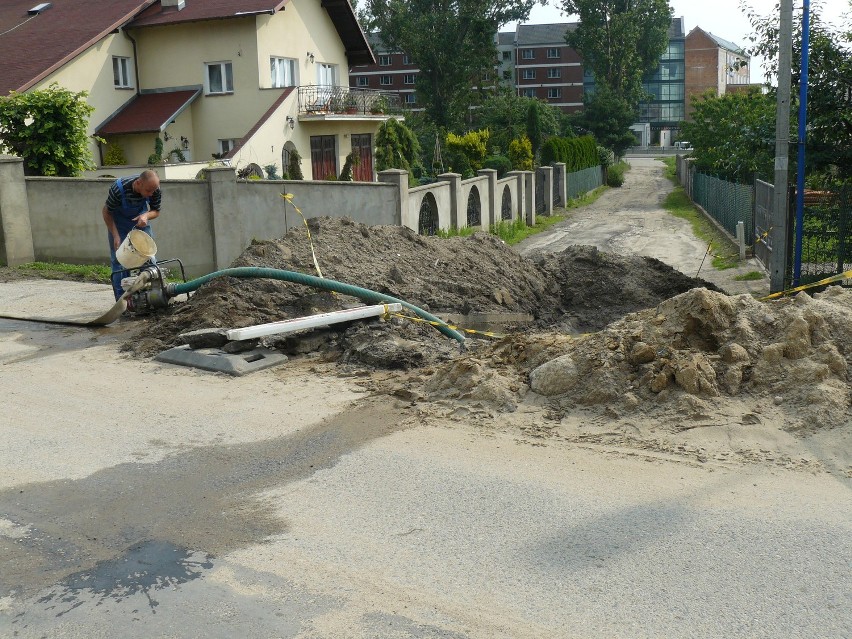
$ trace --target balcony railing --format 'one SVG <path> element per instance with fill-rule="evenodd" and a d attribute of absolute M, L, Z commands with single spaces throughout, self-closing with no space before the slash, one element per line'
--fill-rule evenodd
<path fill-rule="evenodd" d="M 300 114 L 331 114 L 376 115 L 402 112 L 400 96 L 394 92 L 334 86 L 311 85 L 298 87 L 298 108 Z"/>

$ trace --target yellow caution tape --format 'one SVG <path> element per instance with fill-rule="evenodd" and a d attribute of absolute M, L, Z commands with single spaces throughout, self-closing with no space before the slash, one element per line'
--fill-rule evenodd
<path fill-rule="evenodd" d="M 755 241 L 752 246 L 753 248 L 756 244 L 760 243 L 767 244 L 766 239 L 769 235 L 772 230 L 771 226 L 767 231 L 755 237 Z"/>
<path fill-rule="evenodd" d="M 416 317 L 395 313 L 391 313 L 390 316 L 396 317 L 409 320 L 416 322 L 428 324 L 437 327 L 447 327 L 454 330 L 472 334 L 488 336 L 489 337 L 501 339 L 507 336 L 506 335 L 487 331 L 481 331 L 460 327 L 444 322 L 437 322 Z"/>
<path fill-rule="evenodd" d="M 307 221 L 305 217 L 298 207 L 293 202 L 293 193 L 280 193 L 281 197 L 285 200 L 285 207 L 288 202 L 292 205 L 295 210 L 301 217 L 306 228 L 312 254 L 314 266 L 320 278 L 324 278 L 324 277 L 319 266 Z"/>
<path fill-rule="evenodd" d="M 852 270 L 846 270 L 848 271 L 808 284 L 799 286 L 794 288 L 771 294 L 765 297 L 759 298 L 759 301 L 764 301 L 773 299 L 797 292 L 843 280 L 852 278 Z"/>

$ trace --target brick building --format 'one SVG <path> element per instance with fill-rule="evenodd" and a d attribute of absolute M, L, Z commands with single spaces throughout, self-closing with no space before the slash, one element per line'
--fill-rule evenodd
<path fill-rule="evenodd" d="M 415 86 L 415 80 L 420 69 L 412 62 L 407 54 L 389 49 L 376 34 L 368 34 L 367 39 L 376 59 L 376 64 L 360 65 L 350 67 L 349 81 L 351 88 L 374 89 L 397 92 L 400 96 L 403 105 L 410 109 L 419 110 L 419 106 L 416 101 Z"/>
<path fill-rule="evenodd" d="M 643 79 L 643 87 L 651 98 L 641 103 L 637 129 L 647 130 L 642 143 L 670 145 L 676 137 L 680 124 L 688 115 L 688 96 L 712 88 L 721 94 L 734 88 L 748 86 L 749 58 L 738 46 L 706 32 L 697 27 L 685 36 L 684 21 L 682 17 L 673 19 L 668 32 L 669 42 L 657 68 Z M 520 24 L 515 31 L 498 32 L 495 36 L 497 55 L 495 73 L 497 82 L 511 86 L 519 95 L 537 98 L 570 113 L 582 109 L 584 93 L 594 91 L 594 78 L 591 72 L 584 69 L 581 56 L 565 42 L 565 34 L 576 27 L 578 23 L 555 23 L 551 24 Z M 418 68 L 404 53 L 387 50 L 375 34 L 367 37 L 379 62 L 375 65 L 353 66 L 350 70 L 350 86 L 398 91 L 408 107 L 417 107 L 414 85 Z"/>
<path fill-rule="evenodd" d="M 685 118 L 690 119 L 692 108 L 692 97 L 700 94 L 712 89 L 717 96 L 736 90 L 741 90 L 750 85 L 750 57 L 737 45 L 703 30 L 695 26 L 685 38 Z"/>
<path fill-rule="evenodd" d="M 561 109 L 565 112 L 572 112 L 582 109 L 583 101 L 583 71 L 582 60 L 577 52 L 566 44 L 565 34 L 576 27 L 576 23 L 559 23 L 561 24 L 518 25 L 514 43 L 515 67 L 515 86 L 519 95 L 537 98 Z"/>

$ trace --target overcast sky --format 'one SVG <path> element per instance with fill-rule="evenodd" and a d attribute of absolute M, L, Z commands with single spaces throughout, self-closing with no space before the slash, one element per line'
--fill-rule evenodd
<path fill-rule="evenodd" d="M 750 24 L 745 14 L 740 9 L 738 0 L 669 0 L 675 16 L 684 18 L 684 27 L 686 35 L 696 26 L 717 36 L 745 48 L 750 45 L 748 35 L 752 32 Z M 558 8 L 561 3 L 550 0 L 547 6 L 535 5 L 527 24 L 541 24 L 576 21 L 576 17 L 563 15 Z M 850 0 L 819 0 L 823 9 L 821 13 L 824 21 L 839 26 L 841 22 L 841 15 L 850 10 Z M 774 11 L 777 0 L 748 0 L 750 5 L 761 15 L 767 15 Z M 751 74 L 752 82 L 763 82 L 762 59 L 752 59 Z M 793 0 L 793 7 L 802 7 L 802 0 Z M 810 0 L 811 6 L 815 6 L 818 0 Z M 503 30 L 511 30 L 515 25 L 509 25 Z"/>

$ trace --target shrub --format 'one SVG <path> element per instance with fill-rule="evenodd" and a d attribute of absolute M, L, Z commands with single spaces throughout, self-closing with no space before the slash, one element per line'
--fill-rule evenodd
<path fill-rule="evenodd" d="M 114 144 L 110 144 L 108 147 L 103 160 L 105 166 L 119 166 L 128 164 L 126 156 L 121 146 Z"/>
<path fill-rule="evenodd" d="M 611 187 L 621 187 L 624 182 L 624 174 L 628 165 L 624 162 L 619 162 L 614 164 L 607 169 L 607 185 Z"/>
<path fill-rule="evenodd" d="M 486 158 L 483 162 L 483 167 L 496 170 L 498 178 L 502 178 L 508 172 L 512 169 L 512 163 L 507 156 L 499 155 L 493 155 Z"/>
<path fill-rule="evenodd" d="M 541 156 L 542 165 L 548 165 L 554 162 L 562 162 L 566 164 L 566 172 L 570 173 L 599 165 L 600 161 L 596 143 L 593 137 L 589 135 L 575 138 L 550 138 L 542 145 Z"/>
<path fill-rule="evenodd" d="M 266 174 L 267 179 L 274 180 L 282 179 L 277 175 L 277 166 L 274 162 L 273 163 L 262 166 Z"/>
<path fill-rule="evenodd" d="M 360 164 L 360 157 L 355 155 L 351 151 L 346 157 L 342 171 L 338 178 L 339 181 L 353 181 L 352 168 Z"/>
<path fill-rule="evenodd" d="M 461 136 L 448 132 L 446 140 L 447 152 L 451 155 L 457 155 L 461 154 L 465 156 L 473 172 L 475 172 L 483 167 L 483 162 L 487 152 L 487 144 L 490 134 L 488 130 L 470 131 Z"/>
<path fill-rule="evenodd" d="M 302 180 L 304 179 L 301 167 L 301 157 L 297 150 L 294 149 L 289 152 L 289 161 L 286 173 L 289 175 L 289 179 L 294 180 Z"/>
<path fill-rule="evenodd" d="M 529 171 L 533 170 L 533 155 L 531 142 L 526 135 L 521 135 L 520 137 L 512 140 L 509 145 L 509 159 L 514 170 L 520 170 Z"/>

